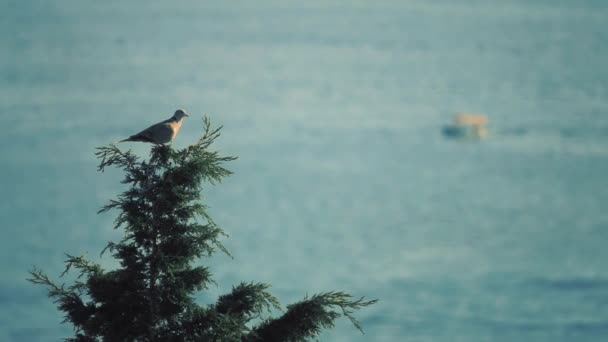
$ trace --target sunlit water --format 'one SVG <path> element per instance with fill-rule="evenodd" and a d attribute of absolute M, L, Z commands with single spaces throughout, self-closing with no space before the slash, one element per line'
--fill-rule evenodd
<path fill-rule="evenodd" d="M 96 215 L 97 208 L 122 190 L 117 172 L 97 173 L 93 148 L 118 140 L 166 117 L 180 106 L 191 113 L 174 145 L 184 147 L 199 137 L 203 112 L 225 128 L 217 149 L 240 158 L 229 166 L 236 173 L 219 186 L 205 189 L 212 216 L 231 236 L 225 242 L 236 258 L 218 255 L 210 262 L 219 286 L 200 298 L 207 303 L 239 281 L 267 281 L 285 305 L 319 291 L 342 290 L 381 301 L 357 314 L 367 333 L 362 336 L 344 320 L 321 338 L 327 341 L 603 341 L 608 337 L 608 182 L 608 29 L 608 5 L 603 1 L 485 1 L 303 2 L 297 5 L 280 2 L 232 2 L 228 5 L 207 5 L 200 1 L 167 3 L 79 1 L 3 1 L 0 13 L 0 160 L 1 220 L 0 341 L 49 341 L 72 333 L 42 289 L 24 282 L 33 264 L 57 276 L 62 270 L 63 253 L 88 253 L 94 261 L 107 241 L 121 237 L 111 227 L 114 214 Z M 483 112 L 490 118 L 490 138 L 481 142 L 445 140 L 439 132 L 456 111 Z M 140 144 L 124 144 L 144 157 L 150 147 Z"/>

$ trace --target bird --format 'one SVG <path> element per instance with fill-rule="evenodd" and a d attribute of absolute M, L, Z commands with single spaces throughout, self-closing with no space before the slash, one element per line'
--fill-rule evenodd
<path fill-rule="evenodd" d="M 181 127 L 183 118 L 189 116 L 183 110 L 179 109 L 175 111 L 172 117 L 168 119 L 155 124 L 147 128 L 136 134 L 132 135 L 126 139 L 119 141 L 120 142 L 145 142 L 159 145 L 171 142 L 177 135 Z"/>

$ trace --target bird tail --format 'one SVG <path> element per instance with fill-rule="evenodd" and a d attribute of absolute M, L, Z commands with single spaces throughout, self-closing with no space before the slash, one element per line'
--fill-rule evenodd
<path fill-rule="evenodd" d="M 118 142 L 144 142 L 151 143 L 155 144 L 156 142 L 146 136 L 141 134 L 136 134 L 138 135 L 134 135 L 120 141 Z"/>

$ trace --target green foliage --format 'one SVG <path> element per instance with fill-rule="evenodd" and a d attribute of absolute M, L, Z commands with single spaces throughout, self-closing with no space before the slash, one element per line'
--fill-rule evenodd
<path fill-rule="evenodd" d="M 194 293 L 208 288 L 213 282 L 208 268 L 193 265 L 198 259 L 210 256 L 218 250 L 230 255 L 220 241 L 225 234 L 208 215 L 206 207 L 199 200 L 203 184 L 215 184 L 232 173 L 222 165 L 236 158 L 221 156 L 208 148 L 218 136 L 221 128 L 212 129 L 209 120 L 205 117 L 203 137 L 186 149 L 174 150 L 169 146 L 159 145 L 152 147 L 150 159 L 144 161 L 129 151 L 125 152 L 113 145 L 98 148 L 96 154 L 100 161 L 99 170 L 103 172 L 108 167 L 118 167 L 126 173 L 122 181 L 128 189 L 102 208 L 99 213 L 114 209 L 119 212 L 113 227 L 125 230 L 125 236 L 118 242 L 109 242 L 101 253 L 110 252 L 120 263 L 120 268 L 108 271 L 80 256 L 67 255 L 66 269 L 61 276 L 73 269 L 78 273 L 72 285 L 58 285 L 39 269 L 31 270 L 30 282 L 47 286 L 49 296 L 65 314 L 65 321 L 74 325 L 75 335 L 66 341 L 305 341 L 315 337 L 325 328 L 331 328 L 338 317 L 345 316 L 362 332 L 359 322 L 351 315 L 355 311 L 376 301 L 353 300 L 350 295 L 340 292 L 321 293 L 288 306 L 286 312 L 278 318 L 268 317 L 273 309 L 281 310 L 278 300 L 267 291 L 270 285 L 261 283 L 240 283 L 230 293 L 220 296 L 215 304 L 203 306 L 195 303 Z"/>
<path fill-rule="evenodd" d="M 310 298 L 306 298 L 300 302 L 288 306 L 287 311 L 283 316 L 275 319 L 268 319 L 253 330 L 244 340 L 248 342 L 260 341 L 301 341 L 316 337 L 323 328 L 332 328 L 336 319 L 342 316 L 347 317 L 353 324 L 358 329 L 363 332 L 362 328 L 359 323 L 352 314 L 354 311 L 377 302 L 377 300 L 366 301 L 362 298 L 353 301 L 351 295 L 341 292 L 329 292 L 315 295 Z M 339 307 L 340 311 L 334 311 L 334 309 Z"/>

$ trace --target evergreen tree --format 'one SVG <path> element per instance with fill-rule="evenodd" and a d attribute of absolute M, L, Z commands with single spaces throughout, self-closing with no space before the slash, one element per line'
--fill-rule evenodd
<path fill-rule="evenodd" d="M 270 318 L 272 309 L 281 309 L 278 300 L 268 292 L 269 284 L 240 282 L 230 293 L 220 296 L 215 304 L 200 305 L 195 302 L 194 293 L 208 288 L 213 282 L 208 268 L 194 265 L 197 260 L 210 256 L 218 250 L 229 253 L 219 240 L 224 234 L 207 213 L 206 208 L 199 200 L 201 186 L 206 183 L 215 184 L 231 173 L 223 164 L 236 158 L 221 156 L 208 148 L 219 135 L 220 128 L 212 130 L 209 120 L 204 118 L 204 136 L 196 143 L 179 151 L 163 145 L 152 147 L 149 160 L 142 160 L 129 151 L 125 152 L 113 145 L 98 148 L 96 154 L 100 160 L 99 171 L 111 166 L 121 168 L 126 173 L 123 182 L 129 188 L 102 208 L 100 212 L 116 209 L 120 212 L 115 221 L 115 228 L 124 228 L 125 234 L 121 241 L 108 243 L 102 254 L 107 250 L 121 263 L 119 268 L 108 271 L 81 256 L 67 255 L 65 275 L 71 268 L 76 269 L 76 278 L 71 285 L 58 285 L 39 269 L 31 271 L 31 282 L 48 287 L 48 294 L 65 314 L 65 321 L 74 325 L 75 335 L 67 341 L 266 341 L 304 341 L 317 337 L 322 329 L 332 327 L 337 318 L 345 316 L 361 331 L 359 323 L 352 315 L 354 311 L 377 302 L 356 299 L 344 292 L 330 292 L 318 294 L 288 306 L 282 317 Z"/>

